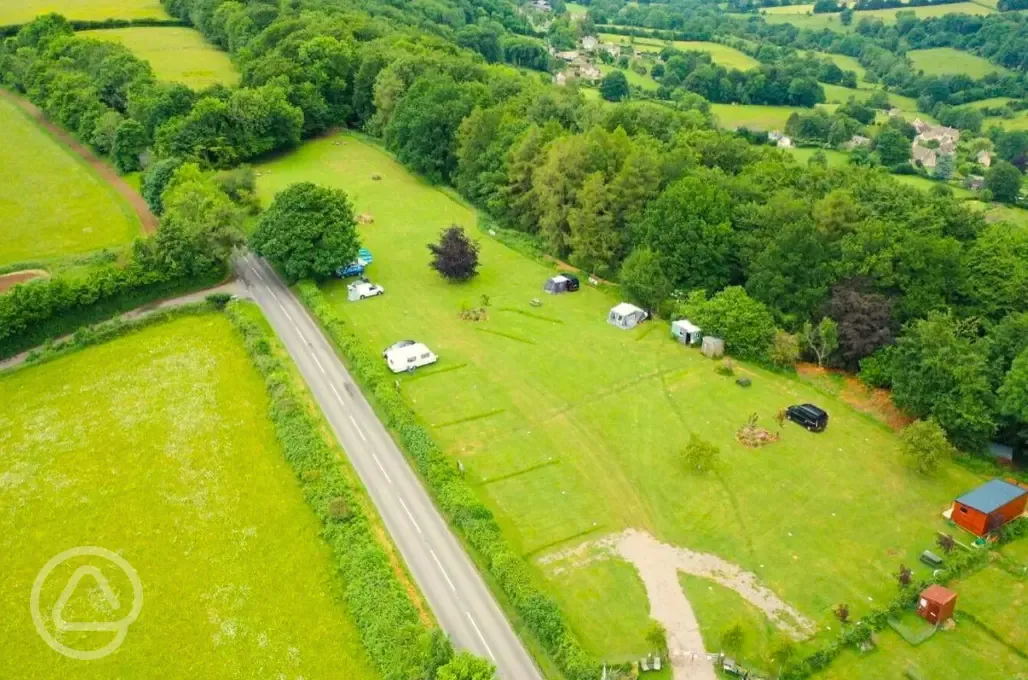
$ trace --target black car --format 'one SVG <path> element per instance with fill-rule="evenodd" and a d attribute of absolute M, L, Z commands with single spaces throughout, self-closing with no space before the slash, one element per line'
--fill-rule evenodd
<path fill-rule="evenodd" d="M 580 287 L 580 283 L 578 278 L 574 275 L 567 273 L 562 274 L 568 281 L 567 285 L 566 290 L 570 292 L 577 291 Z"/>
<path fill-rule="evenodd" d="M 794 405 L 787 408 L 786 412 L 789 419 L 798 424 L 813 432 L 821 432 L 825 430 L 827 426 L 829 417 L 825 411 L 811 404 L 803 404 L 801 405 Z"/>

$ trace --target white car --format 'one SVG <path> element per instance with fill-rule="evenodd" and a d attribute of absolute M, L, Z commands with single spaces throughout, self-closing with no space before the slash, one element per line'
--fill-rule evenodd
<path fill-rule="evenodd" d="M 347 285 L 348 295 L 348 300 L 353 301 L 362 300 L 366 298 L 381 295 L 385 292 L 383 287 L 369 282 L 360 281 Z"/>

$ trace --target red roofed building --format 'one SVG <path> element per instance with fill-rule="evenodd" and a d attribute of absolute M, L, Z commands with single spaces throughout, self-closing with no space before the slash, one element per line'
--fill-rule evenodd
<path fill-rule="evenodd" d="M 917 611 L 920 616 L 930 623 L 937 625 L 952 617 L 958 594 L 940 585 L 931 585 L 920 594 Z"/>
<path fill-rule="evenodd" d="M 995 478 L 974 490 L 956 499 L 953 504 L 951 519 L 961 527 L 980 537 L 998 529 L 1005 524 L 1023 514 L 1028 504 L 1028 490 L 1016 484 Z"/>

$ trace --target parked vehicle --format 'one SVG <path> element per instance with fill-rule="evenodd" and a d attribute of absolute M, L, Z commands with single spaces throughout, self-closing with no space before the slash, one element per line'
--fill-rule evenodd
<path fill-rule="evenodd" d="M 399 349 L 411 346 L 417 343 L 413 340 L 400 340 L 393 344 L 383 350 L 382 354 L 383 358 L 387 358 L 387 356 L 390 351 Z"/>
<path fill-rule="evenodd" d="M 363 275 L 365 269 L 365 265 L 359 261 L 356 261 L 348 265 L 341 267 L 336 270 L 336 275 L 340 278 L 345 278 Z"/>
<path fill-rule="evenodd" d="M 421 343 L 413 344 L 387 350 L 385 358 L 391 371 L 397 373 L 408 371 L 413 371 L 417 368 L 435 363 L 438 358 L 428 347 Z"/>
<path fill-rule="evenodd" d="M 829 417 L 825 411 L 814 405 L 810 404 L 803 404 L 801 405 L 794 405 L 787 408 L 786 412 L 789 419 L 812 432 L 821 432 L 825 430 L 827 426 Z"/>
<path fill-rule="evenodd" d="M 383 287 L 366 281 L 358 281 L 347 286 L 348 296 L 349 301 L 353 301 L 362 300 L 366 298 L 381 295 L 385 292 Z"/>
<path fill-rule="evenodd" d="M 359 276 L 363 275 L 366 268 L 373 260 L 372 254 L 366 248 L 360 248 L 356 260 L 349 264 L 339 267 L 336 271 L 336 275 L 340 278 L 346 278 L 354 276 Z"/>

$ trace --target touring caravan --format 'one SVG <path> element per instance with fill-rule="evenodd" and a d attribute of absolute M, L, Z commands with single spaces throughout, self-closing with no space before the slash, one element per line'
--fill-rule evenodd
<path fill-rule="evenodd" d="M 397 373 L 408 371 L 413 371 L 417 368 L 435 363 L 438 358 L 427 346 L 422 343 L 413 344 L 389 349 L 385 353 L 387 364 L 392 372 Z"/>

